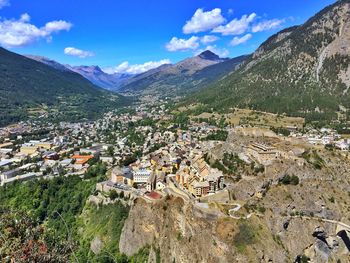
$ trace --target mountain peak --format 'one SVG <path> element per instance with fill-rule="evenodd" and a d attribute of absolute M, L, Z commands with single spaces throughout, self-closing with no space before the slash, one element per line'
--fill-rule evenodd
<path fill-rule="evenodd" d="M 198 57 L 202 58 L 203 59 L 217 61 L 215 60 L 220 60 L 220 57 L 216 54 L 209 50 L 207 50 L 203 52 L 198 55 Z"/>
<path fill-rule="evenodd" d="M 97 71 L 101 72 L 102 71 L 100 67 L 98 66 L 92 65 L 90 66 L 83 65 L 79 66 L 76 66 L 73 68 L 80 69 L 88 71 Z"/>

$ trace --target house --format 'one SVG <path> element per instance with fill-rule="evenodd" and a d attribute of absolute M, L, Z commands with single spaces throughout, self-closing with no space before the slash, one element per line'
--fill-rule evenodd
<path fill-rule="evenodd" d="M 62 167 L 64 167 L 68 166 L 72 163 L 72 159 L 65 159 L 59 162 Z"/>
<path fill-rule="evenodd" d="M 164 173 L 159 173 L 157 174 L 156 183 L 156 188 L 157 190 L 161 190 L 165 188 L 166 187 L 165 182 L 165 177 Z"/>
<path fill-rule="evenodd" d="M 111 177 L 111 181 L 115 184 L 122 184 L 132 186 L 134 182 L 133 178 L 133 174 L 130 168 L 126 167 L 121 168 L 119 167 L 115 167 L 112 171 Z"/>
<path fill-rule="evenodd" d="M 87 165 L 89 160 L 93 159 L 95 157 L 91 155 L 73 155 L 71 158 L 75 160 L 75 167 L 78 168 L 78 169 L 83 167 Z"/>
<path fill-rule="evenodd" d="M 8 142 L 6 143 L 0 144 L 0 148 L 10 148 L 11 147 L 12 148 L 13 147 L 13 143 L 12 142 Z"/>
<path fill-rule="evenodd" d="M 107 156 L 103 156 L 105 157 L 100 157 L 100 159 L 102 162 L 112 164 L 113 162 L 113 157 Z"/>
<path fill-rule="evenodd" d="M 49 151 L 51 152 L 45 152 L 43 155 L 44 160 L 57 160 L 59 159 L 59 155 L 55 152 Z"/>
<path fill-rule="evenodd" d="M 8 168 L 13 162 L 13 160 L 12 160 L 4 159 L 6 160 L 1 160 L 0 163 L 0 168 Z"/>
<path fill-rule="evenodd" d="M 151 165 L 156 166 L 158 166 L 160 164 L 161 160 L 161 158 L 157 155 L 153 155 L 150 160 L 151 161 Z"/>
<path fill-rule="evenodd" d="M 200 182 L 199 177 L 193 174 L 190 174 L 187 181 L 187 186 L 184 186 L 188 188 L 189 192 L 195 195 L 196 195 L 196 190 L 194 186 L 199 182 Z"/>
<path fill-rule="evenodd" d="M 213 173 L 209 175 L 206 179 L 207 182 L 208 180 L 209 186 L 209 193 L 214 193 L 218 191 L 218 190 L 222 190 L 224 187 L 224 177 L 222 173 L 223 172 L 218 171 L 215 173 Z"/>
<path fill-rule="evenodd" d="M 197 197 L 199 197 L 207 195 L 209 192 L 209 183 L 208 181 L 205 181 L 201 182 L 197 182 L 193 185 L 194 193 Z"/>
<path fill-rule="evenodd" d="M 10 148 L 0 148 L 0 153 L 3 154 L 7 154 L 12 152 L 14 150 Z"/>
<path fill-rule="evenodd" d="M 155 188 L 156 177 L 155 173 L 152 173 L 148 178 L 146 185 L 146 190 L 149 192 L 153 191 Z"/>
<path fill-rule="evenodd" d="M 38 147 L 36 146 L 31 146 L 25 145 L 20 148 L 20 153 L 27 155 L 31 155 L 35 153 L 36 151 L 37 153 Z"/>

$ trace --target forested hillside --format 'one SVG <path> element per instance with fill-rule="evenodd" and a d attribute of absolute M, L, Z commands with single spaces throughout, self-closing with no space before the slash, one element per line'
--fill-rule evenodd
<path fill-rule="evenodd" d="M 29 116 L 34 112 L 38 112 L 42 114 L 49 112 L 53 112 L 57 121 L 62 120 L 79 120 L 85 118 L 95 118 L 103 112 L 121 105 L 125 105 L 126 99 L 120 95 L 103 91 L 95 86 L 78 74 L 70 71 L 64 71 L 48 66 L 44 64 L 0 48 L 0 126 L 26 119 Z"/>
<path fill-rule="evenodd" d="M 311 120 L 336 118 L 336 113 L 339 109 L 350 108 L 350 15 L 350 0 L 342 0 L 326 8 L 302 25 L 284 30 L 270 38 L 258 48 L 251 58 L 236 72 L 227 76 L 214 84 L 209 88 L 192 96 L 187 102 L 201 102 L 217 110 L 227 110 L 233 107 L 249 108 L 278 113 L 285 113 L 292 115 L 305 116 Z"/>

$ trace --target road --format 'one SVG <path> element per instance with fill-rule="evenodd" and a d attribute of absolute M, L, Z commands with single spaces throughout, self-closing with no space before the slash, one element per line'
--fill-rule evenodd
<path fill-rule="evenodd" d="M 343 227 L 348 231 L 350 232 L 350 225 L 348 225 L 340 221 L 327 219 L 318 217 L 301 216 L 292 216 L 292 218 L 300 218 L 308 220 L 315 220 L 319 221 L 320 220 L 324 222 L 333 223 L 331 224 L 336 224 Z"/>
<path fill-rule="evenodd" d="M 228 211 L 231 218 L 238 219 L 248 219 L 254 214 L 252 213 L 251 213 L 246 216 L 234 216 L 234 212 L 235 213 L 240 210 L 242 206 L 240 204 L 236 203 L 232 205 L 236 206 L 235 207 L 230 209 L 229 211 Z"/>

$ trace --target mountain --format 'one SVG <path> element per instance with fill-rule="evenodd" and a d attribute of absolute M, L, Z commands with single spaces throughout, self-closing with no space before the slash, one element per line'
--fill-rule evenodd
<path fill-rule="evenodd" d="M 79 120 L 85 118 L 96 118 L 102 113 L 128 102 L 125 98 L 117 94 L 104 91 L 98 88 L 77 73 L 65 69 L 48 60 L 44 63 L 17 54 L 4 49 L 0 47 L 0 126 L 19 121 L 25 119 L 34 114 L 48 114 L 56 120 Z M 51 65 L 57 66 L 56 68 Z"/>
<path fill-rule="evenodd" d="M 101 88 L 113 91 L 118 91 L 119 87 L 127 80 L 133 76 L 129 74 L 121 74 L 117 73 L 113 74 L 108 74 L 103 71 L 97 66 L 77 66 L 63 65 L 51 59 L 41 56 L 27 55 L 25 56 L 29 58 L 45 64 L 59 70 L 64 71 L 71 71 L 75 72 L 79 74 L 91 82 L 95 85 Z"/>
<path fill-rule="evenodd" d="M 223 59 L 221 58 L 216 54 L 209 50 L 207 50 L 201 53 L 196 57 L 198 57 L 204 60 L 211 61 L 223 62 L 223 61 L 227 60 L 227 58 L 225 59 L 226 58 Z"/>
<path fill-rule="evenodd" d="M 168 64 L 144 73 L 129 79 L 120 89 L 121 92 L 128 92 L 142 94 L 156 94 L 165 96 L 174 95 L 180 95 L 185 94 L 195 89 L 209 84 L 209 81 L 216 80 L 234 70 L 247 56 L 243 56 L 233 59 L 221 58 L 212 52 L 210 51 L 205 51 L 195 57 L 189 58 L 172 65 Z"/>
<path fill-rule="evenodd" d="M 190 102 L 201 102 L 208 105 L 217 110 L 227 110 L 233 107 L 245 107 L 278 113 L 286 113 L 292 115 L 305 116 L 310 120 L 332 119 L 336 117 L 336 113 L 340 108 L 343 112 L 350 107 L 350 0 L 341 0 L 326 8 L 307 21 L 305 24 L 286 29 L 274 35 L 261 45 L 249 59 L 244 62 L 240 69 L 218 81 L 206 89 L 197 93 L 188 99 L 186 103 Z"/>
<path fill-rule="evenodd" d="M 45 64 L 56 69 L 63 71 L 68 71 L 71 70 L 67 67 L 51 59 L 41 56 L 29 55 L 25 55 L 26 57 L 37 61 Z"/>
<path fill-rule="evenodd" d="M 103 71 L 97 66 L 73 66 L 75 67 L 68 66 L 69 69 L 81 75 L 90 81 L 97 86 L 105 89 L 114 91 L 118 91 L 119 87 L 126 81 L 134 75 L 126 74 L 122 74 L 118 73 L 112 74 L 108 74 Z"/>

